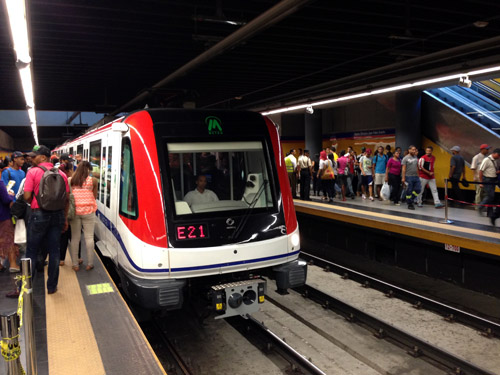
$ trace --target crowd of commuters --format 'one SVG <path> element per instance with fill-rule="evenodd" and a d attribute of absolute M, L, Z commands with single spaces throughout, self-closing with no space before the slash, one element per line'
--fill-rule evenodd
<path fill-rule="evenodd" d="M 83 229 L 87 254 L 86 271 L 93 270 L 95 213 L 97 209 L 96 201 L 98 185 L 97 179 L 92 176 L 92 165 L 78 154 L 74 160 L 71 155 L 63 154 L 59 156 L 50 152 L 49 147 L 36 145 L 31 152 L 24 154 L 18 151 L 4 158 L 1 164 L 0 197 L 0 272 L 8 270 L 13 273 L 20 272 L 19 259 L 22 254 L 32 261 L 33 278 L 38 270 L 43 270 L 48 255 L 48 263 L 47 294 L 56 293 L 59 277 L 59 267 L 64 265 L 69 243 L 73 270 L 78 271 L 83 261 L 79 251 L 81 234 Z M 16 298 L 20 293 L 15 289 L 6 296 Z"/>
<path fill-rule="evenodd" d="M 435 168 L 436 159 L 431 146 L 419 151 L 413 144 L 403 153 L 400 147 L 396 147 L 393 153 L 391 145 L 385 147 L 379 146 L 372 156 L 372 149 L 363 147 L 359 156 L 351 146 L 339 153 L 334 146 L 325 148 L 311 159 L 309 150 L 291 149 L 285 159 L 292 195 L 297 198 L 297 190 L 300 190 L 300 200 L 311 200 L 311 196 L 321 196 L 321 201 L 332 202 L 337 198 L 343 201 L 359 196 L 364 200 L 383 200 L 383 186 L 387 183 L 386 196 L 395 206 L 405 202 L 409 210 L 415 210 L 415 206 L 422 208 L 426 186 L 430 191 L 435 209 L 444 207 L 439 197 L 436 183 Z M 483 143 L 480 147 L 480 152 L 472 159 L 471 168 L 475 173 L 476 191 L 475 202 L 481 214 L 487 206 L 487 214 L 493 225 L 500 214 L 499 208 L 490 207 L 495 203 L 495 186 L 499 183 L 500 167 L 500 149 L 496 149 L 488 156 L 491 147 Z M 451 186 L 449 196 L 453 205 L 460 206 L 464 204 L 464 195 L 460 185 L 467 187 L 468 183 L 465 177 L 465 160 L 460 154 L 460 146 L 453 146 L 449 174 L 440 178 L 447 178 Z M 312 184 L 312 194 L 309 193 Z"/>

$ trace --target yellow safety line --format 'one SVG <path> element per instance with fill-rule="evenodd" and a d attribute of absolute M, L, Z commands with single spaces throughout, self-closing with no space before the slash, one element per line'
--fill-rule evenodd
<path fill-rule="evenodd" d="M 120 298 L 121 298 L 123 302 L 125 307 L 129 313 L 132 319 L 131 319 L 134 323 L 136 326 L 138 331 L 142 336 L 153 357 L 157 363 L 157 364 L 159 368 L 163 373 L 163 374 L 167 375 L 167 372 L 164 370 L 163 366 L 157 356 L 143 332 L 137 321 L 133 315 L 125 300 L 123 298 L 121 294 L 122 293 L 117 293 Z M 110 281 L 114 286 L 117 291 L 118 289 L 116 285 L 102 262 L 99 256 L 94 257 L 100 262 Z"/>
<path fill-rule="evenodd" d="M 75 272 L 67 265 L 60 268 L 58 290 L 55 294 L 45 295 L 46 313 L 47 337 L 48 367 L 50 375 L 90 375 L 106 375 L 94 333 Z M 66 260 L 67 264 L 72 264 L 68 253 Z M 47 277 L 47 270 L 45 270 L 45 284 Z"/>
<path fill-rule="evenodd" d="M 397 220 L 399 217 L 386 214 L 345 207 L 326 205 L 322 203 L 312 202 L 308 202 L 307 205 L 312 205 L 318 208 L 313 208 L 303 205 L 303 202 L 298 201 L 294 201 L 296 210 L 303 213 L 351 223 L 363 226 L 392 232 L 433 241 L 440 243 L 445 243 L 462 247 L 473 250 L 496 255 L 500 255 L 500 234 L 474 229 L 462 227 L 454 227 L 449 225 L 404 217 L 399 223 L 390 222 L 357 216 L 352 216 L 361 214 L 381 219 Z M 497 240 L 497 242 L 490 242 L 464 237 L 463 233 L 473 234 Z M 437 231 L 436 229 L 443 229 L 457 232 L 457 234 L 450 234 Z M 425 229 L 412 227 L 411 224 L 418 224 L 428 227 Z"/>

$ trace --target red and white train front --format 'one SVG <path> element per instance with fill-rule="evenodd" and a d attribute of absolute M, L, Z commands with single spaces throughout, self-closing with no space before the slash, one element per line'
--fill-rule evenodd
<path fill-rule="evenodd" d="M 121 277 L 123 289 L 132 300 L 149 309 L 179 309 L 188 295 L 198 304 L 204 300 L 222 317 L 253 312 L 264 299 L 265 283 L 261 276 L 270 276 L 276 279 L 279 289 L 284 290 L 304 284 L 307 271 L 305 262 L 298 260 L 300 246 L 298 227 L 277 129 L 270 120 L 252 112 L 150 109 L 133 113 L 101 129 L 100 135 L 91 136 L 83 147 L 95 147 L 96 139 L 107 145 L 108 159 L 96 167 L 95 175 L 100 174 L 100 192 L 107 196 L 98 203 L 97 246 L 103 254 L 113 260 Z"/>

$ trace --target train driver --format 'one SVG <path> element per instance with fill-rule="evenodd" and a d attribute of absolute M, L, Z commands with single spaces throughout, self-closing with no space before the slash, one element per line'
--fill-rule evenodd
<path fill-rule="evenodd" d="M 196 189 L 189 192 L 185 195 L 184 199 L 190 207 L 194 204 L 199 204 L 210 203 L 219 201 L 218 197 L 212 190 L 206 189 L 207 183 L 207 179 L 205 175 L 198 175 L 196 181 Z"/>

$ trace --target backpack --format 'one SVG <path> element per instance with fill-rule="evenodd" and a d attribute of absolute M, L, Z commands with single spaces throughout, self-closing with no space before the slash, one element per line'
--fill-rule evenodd
<path fill-rule="evenodd" d="M 53 167 L 50 170 L 42 166 L 36 166 L 42 169 L 44 173 L 40 181 L 38 194 L 35 197 L 41 210 L 54 211 L 61 210 L 65 208 L 67 198 L 66 185 L 64 179 L 57 168 Z"/>
<path fill-rule="evenodd" d="M 323 172 L 321 176 L 321 179 L 324 180 L 333 180 L 335 177 L 333 168 L 329 162 L 327 162 L 327 166 L 328 165 Z"/>

